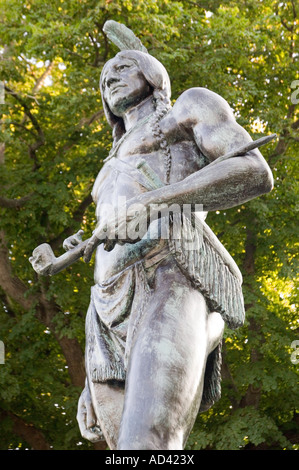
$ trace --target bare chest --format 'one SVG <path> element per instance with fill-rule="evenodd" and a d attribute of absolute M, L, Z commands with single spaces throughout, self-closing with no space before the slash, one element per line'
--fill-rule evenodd
<path fill-rule="evenodd" d="M 206 165 L 205 158 L 201 154 L 193 139 L 183 132 L 174 120 L 164 120 L 163 124 L 155 125 L 152 119 L 148 119 L 143 125 L 137 127 L 126 134 L 116 147 L 113 155 L 115 159 L 119 160 L 127 165 L 125 171 L 116 168 L 108 162 L 105 164 L 99 175 L 97 186 L 97 196 L 96 200 L 97 204 L 105 202 L 114 205 L 119 205 L 120 198 L 130 199 L 147 190 L 134 177 L 134 169 L 138 168 L 142 162 L 146 163 L 161 182 L 165 184 L 166 180 L 167 170 L 169 173 L 169 182 L 170 184 L 180 181 L 201 168 Z M 130 174 L 130 167 L 133 169 Z"/>
<path fill-rule="evenodd" d="M 143 126 L 137 128 L 127 135 L 119 147 L 115 156 L 120 159 L 129 162 L 133 167 L 138 167 L 141 161 L 145 161 L 157 175 L 161 181 L 165 181 L 167 168 L 169 168 L 169 183 L 174 183 L 183 179 L 202 168 L 206 163 L 195 142 L 189 135 L 182 131 L 180 127 L 176 121 L 172 119 L 164 120 L 160 123 L 155 122 L 153 119 L 149 119 Z"/>

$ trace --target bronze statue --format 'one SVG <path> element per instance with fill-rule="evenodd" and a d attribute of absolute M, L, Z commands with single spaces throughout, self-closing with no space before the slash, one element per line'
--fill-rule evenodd
<path fill-rule="evenodd" d="M 206 212 L 230 208 L 272 190 L 273 182 L 271 171 L 257 148 L 263 141 L 255 143 L 244 129 L 238 125 L 227 102 L 218 95 L 204 88 L 193 88 L 184 92 L 171 107 L 171 91 L 169 78 L 164 66 L 147 52 L 130 31 L 110 20 L 105 26 L 108 36 L 123 49 L 105 64 L 101 74 L 100 85 L 105 113 L 113 132 L 113 147 L 98 175 L 92 192 L 98 224 L 91 238 L 82 243 L 82 231 L 64 241 L 67 252 L 60 260 L 55 258 L 48 245 L 42 245 L 35 250 L 31 261 L 36 271 L 42 274 L 53 274 L 81 256 L 88 262 L 95 250 L 96 261 L 93 286 L 86 321 L 86 385 L 79 401 L 77 417 L 82 435 L 93 442 L 105 438 L 111 450 L 178 450 L 183 449 L 198 413 L 207 410 L 220 396 L 221 343 L 225 322 L 233 329 L 244 323 L 244 310 L 241 273 L 232 258 L 205 222 Z"/>

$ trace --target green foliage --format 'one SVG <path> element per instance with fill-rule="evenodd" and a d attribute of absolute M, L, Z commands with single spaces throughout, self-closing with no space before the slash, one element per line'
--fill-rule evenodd
<path fill-rule="evenodd" d="M 0 448 L 35 448 L 34 438 L 14 425 L 14 417 L 42 434 L 45 444 L 55 449 L 93 449 L 92 445 L 80 437 L 75 417 L 77 400 L 81 389 L 73 380 L 68 348 L 75 345 L 84 354 L 84 322 L 92 278 L 92 266 L 79 262 L 51 279 L 38 279 L 28 261 L 34 247 L 44 242 L 51 243 L 58 256 L 64 238 L 82 227 L 88 237 L 94 227 L 94 205 L 88 206 L 93 182 L 111 145 L 111 133 L 103 114 L 98 82 L 102 65 L 118 51 L 103 35 L 102 27 L 107 18 L 123 22 L 140 38 L 151 54 L 163 62 L 171 76 L 173 101 L 186 89 L 195 86 L 207 87 L 223 96 L 234 110 L 237 120 L 255 138 L 276 132 L 279 139 L 261 150 L 273 171 L 276 186 L 271 193 L 239 207 L 218 213 L 210 213 L 207 221 L 239 265 L 243 273 L 246 320 L 244 327 L 236 331 L 225 331 L 222 398 L 210 411 L 199 415 L 187 445 L 191 449 L 292 449 L 298 447 L 298 365 L 291 362 L 292 342 L 298 339 L 296 264 L 297 238 L 297 204 L 298 104 L 291 102 L 292 84 L 298 77 L 298 54 L 295 50 L 295 41 L 298 34 L 298 8 L 293 1 L 205 1 L 199 2 L 160 0 L 54 0 L 48 4 L 40 0 L 2 0 L 1 5 L 0 42 L 0 80 L 6 84 L 5 103 L 1 105 L 1 142 L 5 142 L 5 153 L 0 146 L 0 241 L 0 273 L 6 273 L 0 280 L 0 338 L 5 344 L 5 364 L 0 364 Z M 21 298 L 16 296 L 15 283 L 23 294 Z"/>
<path fill-rule="evenodd" d="M 201 423 L 201 427 L 200 431 L 194 430 L 191 434 L 189 441 L 189 449 L 202 449 L 211 448 L 217 450 L 240 450 L 250 443 L 255 447 L 268 442 L 272 444 L 275 442 L 273 448 L 282 449 L 290 449 L 289 441 L 283 435 L 272 418 L 262 413 L 252 407 L 246 407 L 248 408 L 235 410 L 235 413 L 226 416 L 222 413 L 209 416 L 209 421 L 212 421 L 212 426 L 207 426 L 204 420 Z"/>

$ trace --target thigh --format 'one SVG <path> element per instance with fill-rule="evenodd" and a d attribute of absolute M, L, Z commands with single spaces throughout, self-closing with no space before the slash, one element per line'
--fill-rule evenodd
<path fill-rule="evenodd" d="M 208 346 L 207 327 L 208 311 L 204 297 L 196 290 L 191 285 L 174 263 L 159 268 L 156 274 L 155 286 L 132 347 L 127 375 L 124 407 L 118 445 L 118 449 L 182 449 L 192 427 L 198 411 L 201 399 Z"/>

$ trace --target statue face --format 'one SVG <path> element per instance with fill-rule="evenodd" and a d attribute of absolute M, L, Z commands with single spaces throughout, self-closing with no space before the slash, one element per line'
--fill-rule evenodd
<path fill-rule="evenodd" d="M 135 61 L 124 57 L 116 57 L 108 63 L 101 80 L 102 82 L 102 88 L 105 100 L 112 113 L 117 116 L 120 117 L 129 109 L 144 100 L 151 92 L 151 88 Z"/>

